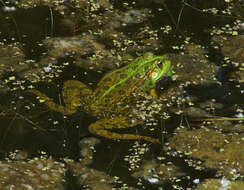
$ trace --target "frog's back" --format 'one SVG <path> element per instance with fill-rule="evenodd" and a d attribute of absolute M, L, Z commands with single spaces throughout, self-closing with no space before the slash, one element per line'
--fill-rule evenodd
<path fill-rule="evenodd" d="M 145 74 L 147 72 L 148 68 L 143 69 L 143 66 L 141 69 L 137 62 L 136 62 L 111 72 L 105 75 L 98 84 L 96 89 L 94 95 L 100 102 L 107 101 L 103 103 L 112 103 L 116 101 L 120 100 L 127 96 L 131 94 L 132 90 L 142 78 Z"/>

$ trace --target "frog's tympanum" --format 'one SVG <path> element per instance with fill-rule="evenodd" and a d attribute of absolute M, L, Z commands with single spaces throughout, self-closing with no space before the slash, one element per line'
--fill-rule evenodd
<path fill-rule="evenodd" d="M 159 143 L 158 139 L 149 137 L 131 134 L 122 134 L 111 131 L 117 129 L 133 127 L 143 123 L 142 119 L 133 115 L 132 103 L 136 101 L 136 92 L 149 92 L 152 96 L 157 97 L 155 90 L 155 85 L 158 80 L 164 76 L 171 75 L 172 71 L 171 67 L 171 63 L 166 56 L 157 56 L 150 54 L 138 58 L 130 64 L 121 68 L 108 73 L 103 77 L 97 85 L 96 89 L 93 91 L 82 82 L 75 80 L 69 80 L 64 83 L 62 94 L 65 105 L 60 105 L 55 103 L 44 94 L 39 91 L 34 89 L 30 91 L 40 97 L 40 99 L 45 100 L 45 104 L 52 110 L 68 115 L 75 113 L 79 107 L 82 107 L 86 112 L 91 113 L 99 119 L 99 120 L 89 125 L 88 129 L 91 133 L 112 139 L 140 139 L 155 143 Z"/>

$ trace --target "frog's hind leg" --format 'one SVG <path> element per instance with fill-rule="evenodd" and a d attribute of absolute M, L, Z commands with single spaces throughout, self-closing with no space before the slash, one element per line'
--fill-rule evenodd
<path fill-rule="evenodd" d="M 137 135 L 131 134 L 122 134 L 110 131 L 110 130 L 114 129 L 118 129 L 125 128 L 134 127 L 139 124 L 141 124 L 144 122 L 138 122 L 132 123 L 129 118 L 121 116 L 122 117 L 117 117 L 110 119 L 104 118 L 106 119 L 99 120 L 96 122 L 91 124 L 88 128 L 91 133 L 102 136 L 106 138 L 112 139 L 117 140 L 115 139 L 130 140 L 143 140 L 148 141 L 154 143 L 159 143 L 161 142 L 157 139 L 152 138 L 150 137 Z"/>
<path fill-rule="evenodd" d="M 70 115 L 75 113 L 82 102 L 80 101 L 83 101 L 81 96 L 82 96 L 86 97 L 92 94 L 92 92 L 86 85 L 81 82 L 74 80 L 69 80 L 64 83 L 62 92 L 63 98 L 63 100 L 65 104 L 65 106 L 57 104 L 51 100 L 51 99 L 41 92 L 37 90 L 33 89 L 29 90 L 29 92 L 33 93 L 38 96 L 41 100 L 44 100 L 44 103 L 52 110 L 63 113 L 66 115 Z"/>

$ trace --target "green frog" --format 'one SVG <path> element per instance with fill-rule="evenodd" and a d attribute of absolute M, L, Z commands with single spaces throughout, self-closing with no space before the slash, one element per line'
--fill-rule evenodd
<path fill-rule="evenodd" d="M 63 100 L 65 105 L 61 105 L 54 103 L 51 99 L 41 92 L 35 89 L 29 91 L 35 94 L 52 110 L 68 115 L 74 114 L 80 106 L 85 111 L 94 115 L 99 120 L 89 125 L 88 128 L 91 133 L 111 139 L 145 140 L 154 143 L 160 143 L 159 139 L 133 134 L 122 134 L 111 131 L 114 129 L 119 129 L 133 127 L 144 123 L 143 119 L 138 117 L 133 114 L 133 101 L 135 104 L 136 98 L 136 94 L 140 92 L 144 93 L 148 92 L 152 97 L 157 98 L 155 90 L 156 81 L 167 75 L 171 76 L 172 72 L 171 63 L 167 56 L 157 56 L 150 53 L 138 58 L 131 63 L 123 67 L 108 73 L 99 81 L 96 88 L 93 92 L 88 86 L 81 82 L 76 80 L 69 80 L 64 83 L 62 91 Z"/>

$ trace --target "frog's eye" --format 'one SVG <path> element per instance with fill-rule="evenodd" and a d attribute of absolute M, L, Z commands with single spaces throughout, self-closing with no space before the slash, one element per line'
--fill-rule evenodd
<path fill-rule="evenodd" d="M 156 72 L 152 72 L 151 77 L 152 75 L 153 80 L 154 79 L 158 76 L 158 73 Z"/>
<path fill-rule="evenodd" d="M 160 59 L 158 62 L 158 66 L 162 69 L 163 67 L 163 63 Z"/>

